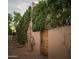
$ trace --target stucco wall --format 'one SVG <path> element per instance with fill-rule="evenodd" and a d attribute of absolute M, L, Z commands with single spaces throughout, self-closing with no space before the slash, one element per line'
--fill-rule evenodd
<path fill-rule="evenodd" d="M 48 31 L 48 59 L 70 59 L 69 55 L 69 51 L 71 44 L 71 27 L 70 26 L 66 26 L 64 27 L 57 28 L 49 30 Z"/>
<path fill-rule="evenodd" d="M 69 50 L 71 46 L 71 27 L 69 26 L 63 26 L 65 27 L 61 27 L 48 30 L 48 59 L 70 59 L 69 54 Z M 32 32 L 32 35 L 34 39 L 35 43 L 34 50 L 32 51 L 36 54 L 40 54 L 41 53 L 40 48 L 41 43 L 40 45 L 41 42 L 40 39 L 41 41 L 40 31 L 38 32 Z M 32 29 L 31 28 L 31 30 L 32 30 Z"/>
<path fill-rule="evenodd" d="M 34 32 L 32 30 L 32 21 L 31 21 L 28 28 L 27 34 L 28 38 L 27 36 L 28 40 L 28 42 L 27 47 L 28 45 L 28 50 L 31 50 L 32 50 L 32 51 L 32 52 L 36 54 L 40 54 L 40 31 Z M 32 49 L 31 47 L 31 43 L 34 43 L 33 50 Z M 33 42 L 32 41 L 33 39 Z"/>
<path fill-rule="evenodd" d="M 34 38 L 35 44 L 34 48 L 34 52 L 37 54 L 40 54 L 40 31 L 38 32 L 32 32 L 32 34 Z"/>

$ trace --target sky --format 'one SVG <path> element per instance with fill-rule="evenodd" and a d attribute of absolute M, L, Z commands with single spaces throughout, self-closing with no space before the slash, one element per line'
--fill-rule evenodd
<path fill-rule="evenodd" d="M 13 13 L 14 11 L 22 13 L 20 14 L 23 15 L 23 14 L 26 10 L 28 7 L 32 5 L 32 1 L 33 2 L 37 3 L 39 0 L 8 0 L 8 13 L 14 14 Z"/>

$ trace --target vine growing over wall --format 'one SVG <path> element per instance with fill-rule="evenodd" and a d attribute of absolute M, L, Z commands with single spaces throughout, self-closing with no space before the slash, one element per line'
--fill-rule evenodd
<path fill-rule="evenodd" d="M 46 29 L 51 27 L 52 28 L 58 27 L 61 26 L 70 25 L 71 21 L 70 17 L 71 19 L 71 6 L 70 2 L 71 4 L 70 0 L 44 0 L 40 1 L 35 7 L 34 5 L 32 16 L 33 21 L 32 19 L 33 24 L 32 22 L 32 27 L 33 31 L 37 31 Z"/>
<path fill-rule="evenodd" d="M 43 29 L 44 29 L 45 25 L 45 21 L 47 14 L 47 7 L 45 1 L 41 1 L 33 8 L 32 13 L 32 23 L 33 21 L 32 27 L 33 31 L 39 31 Z"/>

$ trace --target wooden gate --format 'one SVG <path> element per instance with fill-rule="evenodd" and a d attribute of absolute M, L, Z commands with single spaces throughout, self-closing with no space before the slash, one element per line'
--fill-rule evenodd
<path fill-rule="evenodd" d="M 45 30 L 41 31 L 41 53 L 44 55 L 48 56 L 48 30 Z"/>

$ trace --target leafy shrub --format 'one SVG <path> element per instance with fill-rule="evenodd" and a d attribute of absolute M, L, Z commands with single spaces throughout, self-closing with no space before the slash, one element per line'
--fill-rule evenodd
<path fill-rule="evenodd" d="M 26 9 L 26 11 L 20 21 L 17 27 L 17 34 L 18 40 L 17 38 L 18 43 L 24 45 L 27 41 L 27 32 L 30 20 L 31 20 L 30 14 L 31 10 L 30 6 L 27 11 Z"/>

